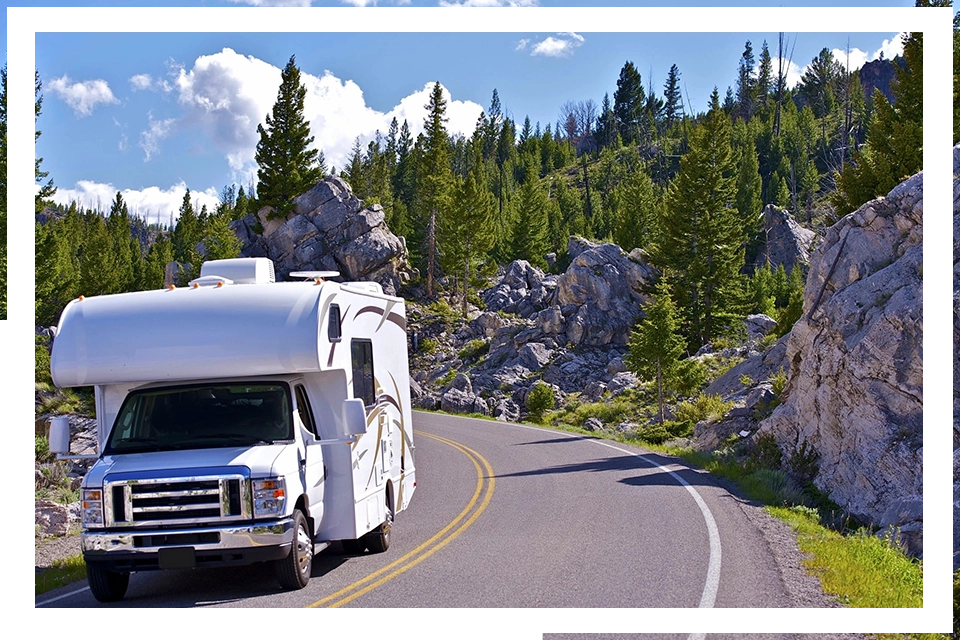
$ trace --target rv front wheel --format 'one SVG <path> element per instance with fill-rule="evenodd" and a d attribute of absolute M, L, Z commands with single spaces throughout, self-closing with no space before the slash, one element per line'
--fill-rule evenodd
<path fill-rule="evenodd" d="M 92 593 L 98 602 L 113 602 L 121 600 L 124 596 L 129 582 L 129 573 L 112 571 L 97 564 L 87 562 L 86 567 L 87 579 Z"/>
<path fill-rule="evenodd" d="M 313 542 L 306 520 L 301 511 L 297 510 L 294 513 L 294 526 L 296 533 L 291 550 L 287 557 L 276 561 L 275 567 L 278 580 L 282 588 L 289 590 L 297 590 L 305 587 L 309 581 L 312 569 L 313 549 Z"/>

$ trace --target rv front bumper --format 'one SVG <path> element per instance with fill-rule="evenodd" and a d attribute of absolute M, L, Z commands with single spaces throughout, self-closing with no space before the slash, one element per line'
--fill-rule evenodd
<path fill-rule="evenodd" d="M 289 554 L 295 535 L 292 517 L 282 520 L 248 525 L 186 529 L 150 529 L 118 532 L 114 531 L 100 532 L 86 531 L 81 534 L 81 546 L 85 561 L 96 563 L 105 568 L 120 571 L 137 571 L 174 568 L 186 568 L 229 565 L 242 565 L 283 558 Z"/>

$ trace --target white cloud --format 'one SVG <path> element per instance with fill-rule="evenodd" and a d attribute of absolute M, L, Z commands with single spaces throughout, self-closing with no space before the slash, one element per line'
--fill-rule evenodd
<path fill-rule="evenodd" d="M 525 51 L 530 41 L 529 39 L 524 38 L 519 41 L 515 49 L 515 50 L 520 51 Z"/>
<path fill-rule="evenodd" d="M 539 6 L 539 0 L 464 0 L 460 1 L 450 0 L 439 0 L 439 6 L 444 7 L 528 7 Z"/>
<path fill-rule="evenodd" d="M 251 56 L 245 56 L 226 48 L 217 53 L 197 58 L 191 70 L 181 69 L 176 82 L 180 103 L 186 110 L 182 124 L 192 124 L 201 127 L 213 146 L 225 155 L 234 174 L 233 179 L 247 185 L 256 172 L 255 151 L 258 140 L 257 125 L 265 122 L 265 117 L 272 109 L 280 82 L 280 69 Z M 385 135 L 394 116 L 400 124 L 406 118 L 414 138 L 421 130 L 432 82 L 403 100 L 386 114 L 367 106 L 361 88 L 352 80 L 341 80 L 328 71 L 318 77 L 301 69 L 301 81 L 307 90 L 304 106 L 304 116 L 310 123 L 315 146 L 323 151 L 329 167 L 345 167 L 355 139 L 359 136 L 363 145 L 372 140 L 377 130 Z M 448 132 L 470 135 L 483 108 L 476 103 L 452 100 L 448 91 L 443 90 L 448 103 Z"/>
<path fill-rule="evenodd" d="M 783 64 L 786 70 L 786 87 L 792 88 L 799 84 L 804 70 L 796 63 L 783 58 Z M 774 57 L 771 60 L 771 64 L 773 79 L 775 81 L 778 70 L 778 58 Z"/>
<path fill-rule="evenodd" d="M 150 89 L 154 83 L 153 77 L 148 74 L 136 74 L 129 79 L 131 87 L 134 91 Z"/>
<path fill-rule="evenodd" d="M 584 37 L 578 34 L 570 32 L 571 33 L 561 33 L 556 37 L 550 36 L 537 43 L 532 47 L 530 55 L 535 56 L 558 57 L 566 57 L 572 55 L 575 49 L 581 46 L 585 41 Z"/>
<path fill-rule="evenodd" d="M 120 101 L 115 97 L 106 81 L 102 79 L 98 79 L 81 82 L 72 82 L 68 76 L 64 75 L 49 82 L 46 87 L 64 101 L 75 113 L 79 118 L 91 115 L 94 108 L 101 104 L 116 104 Z"/>
<path fill-rule="evenodd" d="M 146 219 L 150 223 L 170 224 L 171 220 L 176 221 L 187 187 L 182 181 L 166 189 L 151 187 L 140 190 L 125 189 L 120 191 L 131 215 Z M 88 181 L 78 181 L 73 189 L 59 187 L 53 199 L 56 203 L 68 206 L 75 201 L 80 207 L 105 212 L 109 210 L 118 190 L 111 184 Z M 212 211 L 220 201 L 216 189 L 210 188 L 204 191 L 191 191 L 191 200 L 197 212 L 205 204 Z"/>
<path fill-rule="evenodd" d="M 228 0 L 237 4 L 244 4 L 253 6 L 274 7 L 308 7 L 312 5 L 312 0 Z"/>
<path fill-rule="evenodd" d="M 153 155 L 159 152 L 159 142 L 171 134 L 177 121 L 175 118 L 159 120 L 154 120 L 152 112 L 148 114 L 149 126 L 146 131 L 141 132 L 139 145 L 145 152 L 144 162 L 149 161 Z"/>
<path fill-rule="evenodd" d="M 835 59 L 846 69 L 848 65 L 851 72 L 858 69 L 868 62 L 879 59 L 881 56 L 885 59 L 892 60 L 903 53 L 903 44 L 902 39 L 905 34 L 901 33 L 887 40 L 884 40 L 881 46 L 874 52 L 870 54 L 857 48 L 853 48 L 848 51 L 844 49 L 833 49 L 831 53 Z"/>

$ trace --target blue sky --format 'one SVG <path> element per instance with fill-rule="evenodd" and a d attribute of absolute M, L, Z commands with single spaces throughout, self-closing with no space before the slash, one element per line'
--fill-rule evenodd
<path fill-rule="evenodd" d="M 776 57 L 778 32 L 688 33 L 507 32 L 501 33 L 39 33 L 36 37 L 36 65 L 45 87 L 37 152 L 58 188 L 56 200 L 106 208 L 118 190 L 139 215 L 169 223 L 188 187 L 199 202 L 214 206 L 223 186 L 234 183 L 247 185 L 255 180 L 256 128 L 275 101 L 280 69 L 293 54 L 309 88 L 306 111 L 318 144 L 331 164 L 342 168 L 357 136 L 364 146 L 378 131 L 385 134 L 392 116 L 420 131 L 429 84 L 438 81 L 448 90 L 450 129 L 469 135 L 481 110 L 489 107 L 493 90 L 497 90 L 505 112 L 520 123 L 528 115 L 533 123 L 556 125 L 563 102 L 612 97 L 624 61 L 633 61 L 647 86 L 660 94 L 670 65 L 678 64 L 687 110 L 702 111 L 715 85 L 722 93 L 735 82 L 737 66 L 747 40 L 758 57 L 764 40 Z M 866 33 L 785 33 L 794 80 L 823 46 L 842 55 L 848 48 L 853 67 L 880 55 L 895 56 L 900 46 L 897 31 Z M 234 6 L 242 2 L 176 3 L 180 6 Z M 174 21 L 184 10 L 171 9 L 168 13 Z M 904 1 L 871 4 L 904 7 Z M 251 23 L 262 13 L 250 8 Z M 540 2 L 542 7 L 574 4 Z M 721 3 L 690 3 L 714 7 Z"/>

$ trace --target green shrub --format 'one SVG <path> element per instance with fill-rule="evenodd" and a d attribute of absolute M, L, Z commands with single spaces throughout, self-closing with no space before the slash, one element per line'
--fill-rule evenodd
<path fill-rule="evenodd" d="M 753 379 L 747 374 L 743 374 L 739 379 L 740 384 L 746 387 L 752 387 L 754 383 Z"/>
<path fill-rule="evenodd" d="M 773 392 L 778 398 L 783 392 L 787 382 L 787 376 L 782 366 L 771 378 Z"/>
<path fill-rule="evenodd" d="M 433 353 L 437 351 L 438 346 L 438 342 L 434 339 L 430 338 L 423 338 L 420 343 L 420 352 L 428 355 Z"/>
<path fill-rule="evenodd" d="M 466 343 L 463 348 L 458 351 L 458 358 L 465 362 L 479 359 L 488 352 L 490 348 L 490 344 L 483 339 L 477 338 Z"/>
<path fill-rule="evenodd" d="M 40 336 L 35 336 L 35 382 L 52 386 L 52 380 L 50 370 L 50 354 L 46 339 Z"/>
<path fill-rule="evenodd" d="M 49 462 L 54 458 L 50 452 L 48 438 L 41 435 L 35 435 L 35 461 L 39 463 Z"/>
<path fill-rule="evenodd" d="M 699 360 L 691 359 L 687 359 L 679 362 L 678 367 L 678 381 L 676 385 L 676 390 L 683 395 L 688 395 L 697 390 L 705 384 L 707 377 L 707 368 Z"/>
<path fill-rule="evenodd" d="M 701 393 L 691 401 L 684 402 L 676 407 L 675 414 L 678 420 L 695 424 L 705 420 L 711 422 L 721 419 L 732 406 L 732 402 L 724 402 L 720 396 L 715 394 L 709 395 Z"/>
<path fill-rule="evenodd" d="M 753 446 L 750 454 L 751 460 L 755 466 L 768 469 L 780 469 L 782 461 L 782 455 L 775 437 L 772 433 L 767 432 L 757 436 L 753 441 Z"/>
<path fill-rule="evenodd" d="M 443 387 L 450 383 L 455 379 L 459 372 L 457 369 L 451 368 L 444 376 L 437 380 L 436 384 Z"/>
<path fill-rule="evenodd" d="M 813 446 L 805 441 L 793 450 L 787 459 L 785 465 L 787 471 L 793 478 L 797 482 L 802 485 L 807 485 L 811 484 L 819 469 L 819 454 Z"/>
<path fill-rule="evenodd" d="M 543 418 L 544 413 L 554 408 L 555 404 L 555 400 L 552 388 L 542 381 L 535 384 L 527 396 L 525 403 L 531 419 L 536 422 L 541 422 Z"/>

